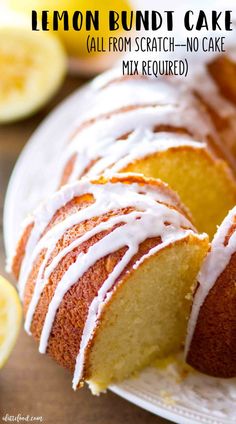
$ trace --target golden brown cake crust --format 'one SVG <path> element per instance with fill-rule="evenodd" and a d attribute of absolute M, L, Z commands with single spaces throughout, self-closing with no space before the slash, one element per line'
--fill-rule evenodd
<path fill-rule="evenodd" d="M 78 387 L 79 388 L 83 386 L 84 382 L 89 380 L 91 377 L 91 370 L 92 366 L 91 359 L 92 347 L 96 345 L 96 341 L 99 336 L 99 332 L 100 328 L 99 328 L 103 320 L 107 313 L 107 308 L 104 308 L 100 317 L 100 319 L 94 331 L 93 336 L 90 340 L 86 348 L 85 353 L 85 360 L 83 372 L 83 376 Z M 121 279 L 120 277 L 117 285 L 116 283 L 115 291 L 113 295 L 107 303 L 107 306 L 114 301 L 115 296 L 117 296 L 129 277 L 130 270 L 126 270 L 129 272 L 123 272 L 121 275 Z M 187 236 L 185 239 L 176 241 L 164 247 L 164 250 L 167 251 L 173 247 L 173 244 L 177 245 L 180 244 L 186 244 L 190 243 L 191 244 L 193 240 L 191 236 Z M 151 260 L 151 255 L 146 260 L 147 262 Z M 143 250 L 144 244 L 140 246 Z M 131 268 L 133 263 L 136 261 L 132 261 Z M 138 261 L 138 256 L 136 258 Z M 141 268 L 142 266 L 144 264 L 141 264 Z M 159 251 L 157 254 L 158 255 Z M 186 319 L 187 321 L 187 316 Z"/>
<path fill-rule="evenodd" d="M 203 138 L 202 132 L 197 129 L 191 131 L 183 125 L 167 125 L 163 122 L 156 125 L 152 130 L 154 133 L 162 131 L 167 133 L 184 134 L 188 135 L 193 140 L 197 140 L 201 142 L 206 142 L 208 149 L 218 157 L 225 160 L 233 171 L 236 172 L 236 156 L 234 142 L 236 128 L 235 126 L 236 110 L 234 106 L 236 103 L 236 86 L 234 82 L 236 73 L 236 65 L 227 55 L 219 55 L 208 63 L 210 64 L 204 64 L 198 74 L 199 81 L 204 81 L 206 74 L 209 79 L 209 84 L 215 85 L 215 94 L 220 95 L 223 105 L 229 101 L 232 107 L 230 114 L 222 113 L 222 107 L 216 107 L 210 90 L 209 95 L 203 95 L 199 86 L 195 84 L 194 80 L 188 85 L 176 78 L 164 77 L 159 81 L 166 83 L 178 92 L 179 86 L 183 87 L 182 99 L 178 101 L 178 106 L 181 106 L 181 101 L 186 95 L 187 101 L 186 113 L 191 113 L 191 110 L 195 111 L 199 124 L 198 128 L 201 128 L 203 124 L 209 129 Z M 81 123 L 71 136 L 72 140 L 75 135 L 79 138 L 80 131 L 100 120 L 108 120 L 114 115 L 140 109 L 161 106 L 157 103 L 145 103 L 143 104 L 136 104 L 120 107 L 109 112 L 99 114 L 95 117 L 90 118 Z M 72 173 L 75 163 L 74 159 L 72 156 L 62 171 L 61 185 L 67 183 Z M 115 77 L 102 86 L 97 92 L 102 91 L 111 85 L 121 83 L 127 80 L 137 80 L 137 77 L 121 77 Z M 94 158 L 91 162 L 91 166 L 96 162 L 99 158 Z M 139 79 L 149 81 L 148 77 L 143 77 Z M 119 139 L 123 138 L 122 134 Z M 180 112 L 172 112 L 177 114 Z"/>
<path fill-rule="evenodd" d="M 22 235 L 17 245 L 16 250 L 15 256 L 14 256 L 12 264 L 12 272 L 15 278 L 18 279 L 19 277 L 20 270 L 22 261 L 25 253 L 25 248 L 29 237 L 33 228 L 34 224 L 35 223 L 29 223 L 24 230 Z"/>
<path fill-rule="evenodd" d="M 80 343 L 88 311 L 89 306 L 101 286 L 115 266 L 121 259 L 127 248 L 123 248 L 118 251 L 107 256 L 101 259 L 84 274 L 72 287 L 66 294 L 63 299 L 57 312 L 49 340 L 47 351 L 57 362 L 73 371 L 77 355 L 79 351 Z M 31 328 L 32 334 L 36 340 L 39 340 L 47 311 L 56 287 L 62 276 L 68 268 L 76 259 L 80 252 L 84 252 L 97 241 L 111 231 L 106 231 L 92 238 L 70 253 L 62 260 L 56 270 L 52 274 L 49 281 L 42 294 L 35 312 Z M 37 273 L 43 258 L 42 253 L 35 264 L 26 287 L 24 301 L 24 313 L 26 313 L 29 303 L 31 299 Z M 157 239 L 149 239 L 140 246 L 139 252 L 126 268 L 124 273 L 128 272 L 132 267 L 135 259 L 136 261 L 161 241 Z M 64 236 L 60 241 L 60 250 L 67 246 L 67 239 L 71 242 L 84 232 L 78 225 L 68 232 Z M 95 224 L 95 219 L 92 223 L 88 223 L 86 232 Z M 103 216 L 100 221 L 104 221 L 107 217 Z M 51 258 L 52 260 L 56 253 L 54 253 Z M 120 214 L 122 211 L 116 212 Z"/>
<path fill-rule="evenodd" d="M 193 336 L 187 356 L 187 362 L 201 372 L 217 377 L 228 378 L 236 376 L 236 253 L 234 253 L 231 258 L 230 262 L 223 272 L 219 277 L 209 293 L 201 307 Z"/>
<path fill-rule="evenodd" d="M 79 351 L 81 339 L 90 304 L 100 288 L 117 263 L 121 260 L 128 247 L 124 247 L 98 260 L 93 266 L 92 265 L 64 296 L 56 315 L 50 335 L 46 352 L 61 365 L 73 371 L 75 367 L 75 362 Z M 95 243 L 113 230 L 117 225 L 107 230 L 99 233 L 66 254 L 52 273 L 42 293 L 34 314 L 31 326 L 31 331 L 34 338 L 39 341 L 49 305 L 59 281 L 71 264 L 75 262 L 79 254 L 86 251 Z M 101 216 L 90 219 L 74 226 L 67 230 L 59 240 L 46 265 L 47 267 L 60 251 L 98 224 L 107 220 L 112 216 L 130 213 L 134 208 L 128 207 L 107 213 Z M 57 211 L 44 231 L 42 236 L 48 232 L 54 225 L 62 222 L 65 218 L 95 202 L 92 194 L 86 194 L 74 198 Z M 180 204 L 177 196 L 168 189 L 166 185 L 157 180 L 146 179 L 138 175 L 119 175 L 110 179 L 113 183 L 121 181 L 125 184 L 140 183 L 140 188 L 149 181 L 149 185 L 157 188 L 161 187 L 162 192 L 172 196 L 177 210 L 187 215 L 185 208 Z M 36 280 L 40 267 L 45 256 L 45 248 L 39 254 L 35 260 L 25 287 L 23 306 L 26 315 L 34 290 Z M 114 284 L 123 279 L 126 274 L 132 271 L 133 264 L 161 242 L 161 237 L 148 238 L 140 244 L 138 252 L 131 260 Z M 34 224 L 30 224 L 26 229 L 19 243 L 13 264 L 13 269 L 17 277 L 20 265 L 24 255 L 25 246 Z M 97 182 L 104 185 L 108 180 L 101 177 Z M 173 205 L 168 207 L 176 209 Z"/>
<path fill-rule="evenodd" d="M 137 183 L 141 185 L 144 184 L 148 184 L 156 188 L 161 187 L 162 192 L 168 194 L 172 199 L 176 205 L 177 209 L 183 213 L 190 221 L 192 221 L 192 217 L 187 207 L 182 204 L 177 194 L 170 190 L 166 184 L 161 181 L 157 179 L 151 178 L 147 178 L 139 174 L 126 174 L 113 175 L 109 180 L 114 183 L 118 182 L 122 182 L 128 184 Z M 15 253 L 13 258 L 11 270 L 16 280 L 19 278 L 19 274 L 22 261 L 24 257 L 26 244 L 35 223 L 32 222 L 26 226 L 17 244 Z M 68 214 L 73 212 L 73 208 L 70 209 L 68 202 L 65 206 L 60 209 L 60 215 L 56 213 L 45 230 L 44 233 L 48 231 L 52 224 L 56 223 L 56 219 L 62 220 L 62 215 L 64 218 Z M 92 201 L 92 195 L 84 195 L 72 200 L 75 208 L 76 206 L 78 209 L 83 208 L 89 205 Z M 106 184 L 108 181 L 108 179 L 102 176 L 93 180 L 93 184 Z"/>
<path fill-rule="evenodd" d="M 216 82 L 223 96 L 225 97 L 233 103 L 236 104 L 236 65 L 231 59 L 231 58 L 226 55 L 220 55 L 210 62 L 207 67 L 209 72 Z"/>

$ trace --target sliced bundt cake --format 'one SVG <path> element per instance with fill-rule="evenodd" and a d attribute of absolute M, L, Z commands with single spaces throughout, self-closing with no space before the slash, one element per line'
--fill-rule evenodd
<path fill-rule="evenodd" d="M 104 76 L 95 83 L 94 102 L 70 140 L 63 155 L 61 185 L 86 175 L 92 177 L 105 173 L 109 175 L 113 172 L 131 172 L 140 173 L 148 177 L 159 178 L 166 182 L 179 194 L 181 199 L 191 211 L 194 223 L 199 231 L 204 231 L 213 236 L 217 224 L 221 222 L 229 209 L 233 207 L 236 202 L 236 185 L 231 169 L 223 159 L 227 158 L 227 154 L 218 136 L 204 102 L 199 100 L 198 96 L 184 84 L 180 81 L 168 78 L 155 81 L 150 78 L 127 78 L 123 77 L 112 78 L 108 75 L 107 80 Z"/>
<path fill-rule="evenodd" d="M 162 357 L 178 350 L 184 341 L 190 306 L 190 298 L 201 263 L 208 249 L 208 237 L 197 233 L 189 220 L 187 212 L 175 194 L 162 181 L 147 179 L 133 175 L 117 175 L 108 180 L 103 178 L 92 181 L 86 179 L 65 186 L 38 209 L 28 221 L 13 258 L 12 269 L 19 282 L 19 291 L 24 303 L 25 327 L 39 343 L 40 353 L 47 353 L 62 365 L 74 372 L 73 383 L 74 390 L 86 380 L 95 394 L 103 390 L 111 383 L 124 379 L 143 367 L 156 357 Z"/>
<path fill-rule="evenodd" d="M 188 326 L 188 334 L 186 344 L 186 358 L 188 363 L 200 371 L 213 376 L 220 377 L 236 377 L 236 230 L 236 207 L 229 212 L 229 213 L 219 228 L 212 242 L 211 250 L 205 260 L 199 275 L 199 284 L 195 294 L 190 318 Z"/>

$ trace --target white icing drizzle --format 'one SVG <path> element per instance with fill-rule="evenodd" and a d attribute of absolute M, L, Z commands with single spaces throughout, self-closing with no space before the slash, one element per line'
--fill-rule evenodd
<path fill-rule="evenodd" d="M 187 85 L 192 89 L 198 92 L 205 101 L 206 103 L 210 105 L 213 110 L 220 116 L 224 119 L 225 118 L 231 118 L 235 117 L 235 107 L 227 98 L 223 97 L 221 93 L 217 84 L 211 76 L 206 67 L 197 67 L 194 73 L 194 78 L 187 81 Z"/>
<path fill-rule="evenodd" d="M 45 260 L 49 259 L 51 253 L 55 247 L 57 242 L 67 229 L 87 219 L 104 214 L 117 208 L 127 207 L 127 200 L 125 197 L 126 189 L 126 185 L 119 183 L 114 184 L 110 183 L 106 184 L 106 190 L 104 190 L 104 185 L 100 185 L 92 184 L 85 180 L 79 182 L 75 182 L 63 188 L 52 196 L 50 200 L 37 209 L 32 220 L 34 226 L 27 243 L 25 254 L 21 267 L 19 279 L 19 291 L 21 298 L 23 298 L 25 286 L 34 262 L 37 256 L 44 247 L 48 247 L 48 256 Z M 56 225 L 49 231 L 45 235 L 39 242 L 39 240 L 53 216 L 59 208 L 63 206 L 76 196 L 80 196 L 89 192 L 94 195 L 97 201 L 85 209 L 83 209 L 75 214 L 67 217 L 63 222 Z M 151 196 L 158 201 L 176 204 L 177 198 L 172 199 L 165 193 L 145 186 L 144 190 Z M 131 193 L 135 194 L 139 187 L 137 184 L 131 184 L 129 191 L 130 198 L 128 205 L 132 207 Z M 122 193 L 124 196 L 122 199 Z"/>
<path fill-rule="evenodd" d="M 156 105 L 176 105 L 180 103 L 181 90 L 172 84 L 168 83 L 163 79 L 157 82 L 149 78 L 130 78 L 128 79 L 124 78 L 120 74 L 120 80 L 110 82 L 107 86 L 96 91 L 95 95 L 90 108 L 83 117 L 83 120 L 98 117 L 104 114 L 108 114 L 119 109 L 133 106 Z"/>
<path fill-rule="evenodd" d="M 46 265 L 55 247 L 55 242 L 48 247 L 47 248 L 47 252 L 41 266 L 36 280 L 34 292 L 26 315 L 25 324 L 25 330 L 30 334 L 30 328 L 34 312 L 44 288 L 47 284 L 48 280 L 55 269 L 62 259 L 70 252 L 95 235 L 110 228 L 114 225 L 121 223 L 121 216 L 116 217 L 112 217 L 107 221 L 100 224 L 77 239 L 59 253 L 46 268 Z M 44 239 L 43 244 L 39 243 L 37 247 L 37 253 L 33 256 L 37 258 L 37 254 L 42 250 L 42 245 L 47 245 Z M 135 217 L 136 220 L 139 216 L 139 214 L 135 213 L 131 213 L 128 219 Z M 125 223 L 127 220 L 127 216 L 122 215 L 122 221 Z M 61 230 L 59 238 L 57 233 L 56 241 L 65 233 Z M 82 220 L 76 220 L 77 225 Z M 80 255 L 81 257 L 85 255 Z"/>
<path fill-rule="evenodd" d="M 178 205 L 178 198 L 174 196 L 164 184 L 157 187 L 135 183 L 129 184 L 118 182 L 102 184 L 91 183 L 87 179 L 64 187 L 49 200 L 46 205 L 42 205 L 34 215 L 34 225 L 27 243 L 25 256 L 22 266 L 20 284 L 21 295 L 24 295 L 24 288 L 34 263 L 40 252 L 45 249 L 46 253 L 39 269 L 34 288 L 34 292 L 27 313 L 25 327 L 30 332 L 31 323 L 42 292 L 59 263 L 67 254 L 98 233 L 110 229 L 114 229 L 90 247 L 86 253 L 81 252 L 63 275 L 56 288 L 48 308 L 41 335 L 39 351 L 45 353 L 57 311 L 66 293 L 84 274 L 88 269 L 100 259 L 111 253 L 116 251 L 123 247 L 127 247 L 125 254 L 104 282 L 90 305 L 81 341 L 81 346 L 78 354 L 73 381 L 73 388 L 77 386 L 82 374 L 87 343 L 93 335 L 97 320 L 114 287 L 115 282 L 132 258 L 138 251 L 140 243 L 151 237 L 160 237 L 161 241 L 159 245 L 152 249 L 135 264 L 134 269 L 148 257 L 169 244 L 185 238 L 190 234 L 195 234 L 196 238 L 206 237 L 197 235 L 189 220 L 172 206 Z M 128 213 L 112 216 L 106 220 L 99 223 L 65 247 L 50 262 L 50 258 L 58 242 L 66 231 L 73 226 L 92 218 L 101 216 L 107 212 L 128 207 L 133 209 Z M 56 223 L 43 235 L 55 212 L 75 197 L 88 193 L 93 194 L 94 203 L 68 216 L 61 223 Z M 121 226 L 113 228 L 117 224 Z"/>
<path fill-rule="evenodd" d="M 196 69 L 195 77 L 188 82 L 190 88 L 196 91 L 201 97 L 208 106 L 212 109 L 215 114 L 225 121 L 224 128 L 220 128 L 220 139 L 218 142 L 220 149 L 223 153 L 229 164 L 231 165 L 232 169 L 236 169 L 236 161 L 234 151 L 235 139 L 234 135 L 236 132 L 236 110 L 235 105 L 231 102 L 224 96 L 222 94 L 217 84 L 211 76 L 206 67 L 203 67 L 197 70 Z"/>
<path fill-rule="evenodd" d="M 147 137 L 144 137 L 143 143 L 139 143 L 135 149 L 130 148 L 129 153 L 128 153 L 115 162 L 113 161 L 114 165 L 106 171 L 105 171 L 108 167 L 106 157 L 104 163 L 102 159 L 96 163 L 87 174 L 89 176 L 94 176 L 103 172 L 108 175 L 111 173 L 120 171 L 136 160 L 146 157 L 149 155 L 168 150 L 173 149 L 178 149 L 181 147 L 186 147 L 190 149 L 204 149 L 207 144 L 188 140 L 187 137 L 181 136 L 176 134 L 173 136 L 167 133 L 149 134 L 147 132 Z M 135 136 L 136 132 L 132 134 Z M 97 168 L 101 168 L 98 171 Z"/>
<path fill-rule="evenodd" d="M 235 160 L 229 152 L 227 147 L 233 148 L 227 129 L 221 131 L 221 138 L 217 135 L 210 118 L 193 93 L 197 92 L 208 105 L 221 117 L 230 121 L 230 127 L 234 128 L 235 114 L 235 106 L 222 95 L 216 83 L 207 70 L 207 63 L 216 58 L 219 54 L 209 53 L 202 55 L 195 54 L 190 57 L 192 74 L 188 81 L 184 78 L 171 78 L 161 77 L 157 79 L 152 77 L 123 77 L 120 68 L 107 72 L 96 78 L 91 84 L 94 93 L 86 110 L 77 122 L 79 132 L 73 136 L 71 142 L 64 152 L 64 156 L 61 166 L 63 170 L 70 159 L 75 153 L 76 160 L 69 181 L 73 181 L 81 176 L 92 163 L 102 157 L 103 163 L 108 162 L 109 166 L 113 165 L 120 160 L 119 154 L 120 150 L 117 146 L 116 139 L 127 133 L 137 132 L 134 138 L 128 137 L 129 142 L 136 160 L 159 151 L 159 145 L 156 138 L 156 150 L 154 146 L 150 151 L 150 144 L 146 142 L 146 132 L 153 132 L 154 125 L 167 125 L 186 128 L 193 137 L 202 141 L 207 141 L 209 134 L 230 164 L 235 168 Z M 234 60 L 235 49 L 234 34 L 227 34 L 227 56 Z M 99 175 L 98 165 L 91 167 L 89 175 Z M 88 125 L 81 129 L 80 125 L 86 121 Z M 224 134 L 227 140 L 227 146 L 224 145 Z M 94 122 L 88 122 L 91 118 L 97 120 Z M 127 157 L 125 161 L 126 166 L 129 162 Z M 129 107 L 137 109 L 127 111 Z M 115 112 L 115 116 L 108 116 Z M 166 146 L 166 150 L 172 147 Z"/>
<path fill-rule="evenodd" d="M 114 164 L 132 152 L 133 158 L 138 159 L 159 151 L 167 150 L 173 147 L 190 146 L 194 148 L 199 147 L 206 148 L 204 143 L 201 147 L 201 142 L 195 142 L 189 137 L 182 135 L 167 132 L 153 133 L 153 127 L 157 125 L 167 125 L 186 128 L 195 133 L 201 133 L 201 140 L 206 139 L 206 135 L 209 131 L 209 126 L 202 124 L 199 128 L 199 119 L 196 113 L 185 110 L 183 114 L 181 109 L 177 106 L 170 105 L 166 106 L 160 106 L 143 108 L 117 113 L 107 118 L 103 118 L 91 123 L 80 130 L 71 141 L 64 155 L 62 168 L 64 168 L 70 158 L 76 155 L 75 163 L 68 181 L 73 181 L 82 176 L 86 169 L 94 159 L 102 158 L 101 163 L 91 166 L 89 175 L 99 175 L 109 166 Z M 118 140 L 125 134 L 129 134 L 126 140 Z"/>
<path fill-rule="evenodd" d="M 88 316 L 85 325 L 80 346 L 79 352 L 77 356 L 75 370 L 73 380 L 73 389 L 76 390 L 77 386 L 83 375 L 83 370 L 85 359 L 86 349 L 89 342 L 93 335 L 96 324 L 104 307 L 109 300 L 113 293 L 108 291 L 112 288 L 114 282 L 119 276 L 129 262 L 138 250 L 138 244 L 145 240 L 147 236 L 144 232 L 138 235 L 139 229 L 135 235 L 133 234 L 132 244 L 126 237 L 126 242 L 129 248 L 121 260 L 116 266 L 105 282 L 103 284 L 98 293 L 97 297 L 94 298 L 89 308 Z M 165 247 L 172 243 L 185 238 L 193 231 L 191 230 L 177 231 L 173 231 L 167 232 L 165 237 L 161 244 L 151 249 L 147 255 L 135 264 L 135 269 L 145 259 L 150 256 L 153 255 Z M 149 228 L 148 237 L 153 237 L 159 234 L 152 230 L 153 223 L 150 220 L 148 226 Z"/>
<path fill-rule="evenodd" d="M 64 170 L 70 159 L 74 158 L 72 170 L 67 181 L 73 181 L 90 171 L 88 175 L 99 175 L 106 169 L 122 159 L 128 164 L 128 156 L 131 150 L 135 159 L 139 159 L 160 151 L 168 150 L 173 147 L 172 143 L 163 145 L 165 141 L 172 139 L 176 149 L 197 140 L 199 144 L 194 143 L 191 147 L 199 147 L 200 142 L 207 142 L 210 134 L 212 139 L 218 140 L 218 137 L 210 119 L 187 85 L 180 80 L 161 78 L 154 80 L 150 77 L 138 78 L 134 77 L 125 78 L 116 69 L 95 79 L 91 85 L 94 93 L 86 110 L 77 122 L 77 129 L 73 134 L 63 153 L 60 168 Z M 168 130 L 158 135 L 153 133 L 155 128 L 161 125 L 176 128 L 184 128 L 190 135 L 179 135 Z M 121 147 L 120 139 L 125 135 L 129 135 Z M 95 163 L 99 158 L 99 165 Z"/>
<path fill-rule="evenodd" d="M 107 287 L 106 292 L 111 288 L 123 269 L 122 264 L 127 265 L 131 259 L 137 252 L 140 243 L 148 238 L 153 237 L 161 236 L 164 244 L 168 236 L 169 243 L 174 241 L 173 236 L 175 237 L 180 232 L 183 238 L 183 230 L 174 226 L 168 230 L 163 222 L 163 218 L 167 221 L 173 220 L 173 211 L 164 205 L 158 204 L 156 210 L 144 212 L 140 212 L 139 220 L 128 214 L 125 219 L 120 216 L 120 224 L 125 220 L 125 224 L 113 230 L 113 231 L 89 248 L 88 252 L 79 254 L 76 260 L 65 273 L 58 284 L 48 309 L 41 336 L 39 350 L 41 353 L 45 353 L 47 346 L 48 340 L 57 310 L 66 292 L 83 276 L 86 271 L 100 259 L 111 253 L 112 253 L 123 247 L 128 246 L 128 253 L 125 254 L 125 259 L 121 260 L 117 266 L 117 270 L 110 274 L 108 278 L 110 285 L 104 283 L 102 287 Z M 181 221 L 181 216 L 177 211 L 176 216 L 179 225 Z M 186 219 L 182 218 L 182 225 L 187 224 Z M 107 226 L 109 229 L 109 221 Z"/>
<path fill-rule="evenodd" d="M 201 307 L 210 291 L 219 277 L 228 265 L 232 256 L 236 251 L 236 231 L 232 234 L 226 246 L 224 245 L 225 239 L 232 225 L 233 225 L 236 214 L 236 206 L 229 213 L 217 230 L 211 245 L 211 249 L 206 258 L 199 273 L 198 278 L 199 286 L 195 294 L 193 302 L 192 309 L 188 325 L 187 335 L 185 347 L 185 354 L 187 355 L 196 326 Z"/>

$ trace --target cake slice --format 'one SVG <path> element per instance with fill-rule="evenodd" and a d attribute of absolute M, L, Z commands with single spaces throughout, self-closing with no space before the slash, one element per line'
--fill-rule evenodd
<path fill-rule="evenodd" d="M 86 381 L 94 394 L 105 390 L 109 384 L 125 379 L 150 363 L 156 357 L 161 358 L 179 350 L 184 342 L 191 301 L 191 293 L 195 286 L 197 274 L 208 249 L 208 238 L 206 234 L 198 234 L 190 221 L 188 212 L 174 193 L 167 185 L 158 180 L 146 179 L 140 176 L 120 174 L 109 179 L 83 180 L 65 186 L 38 209 L 27 222 L 12 261 L 12 270 L 19 282 L 19 291 L 24 304 L 25 328 L 38 341 L 40 353 L 47 353 L 59 363 L 74 372 L 73 384 L 74 390 Z"/>
<path fill-rule="evenodd" d="M 205 260 L 199 275 L 199 284 L 195 294 L 190 318 L 188 326 L 188 333 L 186 343 L 186 359 L 188 363 L 198 370 L 211 376 L 228 378 L 231 377 L 236 377 L 236 231 L 236 206 L 229 213 L 217 231 L 212 243 L 211 250 Z"/>
<path fill-rule="evenodd" d="M 130 77 L 111 78 L 103 76 L 103 80 L 94 92 L 94 106 L 88 107 L 87 115 L 83 117 L 62 155 L 61 178 L 57 185 L 62 185 L 85 176 L 93 178 L 104 173 L 108 176 L 115 172 L 123 173 L 128 172 L 140 173 L 147 177 L 159 178 L 169 184 L 171 188 L 177 192 L 183 202 L 189 209 L 192 215 L 194 224 L 199 231 L 206 231 L 212 238 L 215 232 L 216 225 L 220 224 L 226 214 L 236 203 L 236 187 L 234 175 L 226 160 L 232 156 L 218 135 L 218 127 L 213 126 L 213 119 L 206 105 L 196 88 L 197 94 L 188 85 L 174 79 L 166 78 L 158 79 Z M 214 119 L 214 123 L 220 120 Z"/>

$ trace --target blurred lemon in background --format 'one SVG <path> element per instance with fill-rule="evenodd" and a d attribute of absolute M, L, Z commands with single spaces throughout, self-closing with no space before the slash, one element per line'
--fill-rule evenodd
<path fill-rule="evenodd" d="M 14 121 L 28 116 L 35 112 L 49 100 L 57 90 L 62 82 L 66 71 L 67 63 L 65 52 L 60 40 L 51 34 L 42 32 L 32 32 L 29 19 L 18 14 L 5 14 L 1 16 L 0 25 L 0 123 Z"/>
<path fill-rule="evenodd" d="M 131 6 L 129 0 L 103 0 L 99 1 L 93 0 L 21 0 L 8 0 L 9 4 L 14 10 L 26 12 L 31 15 L 32 10 L 36 10 L 40 18 L 42 10 L 49 10 L 48 14 L 49 28 L 52 28 L 52 12 L 56 9 L 60 14 L 64 11 L 68 11 L 70 28 L 68 32 L 63 30 L 63 20 L 59 23 L 59 27 L 57 32 L 61 39 L 69 55 L 72 69 L 78 72 L 93 74 L 101 71 L 109 67 L 114 60 L 114 55 L 109 53 L 92 52 L 88 53 L 86 45 L 86 41 L 88 36 L 88 30 L 87 32 L 84 24 L 80 31 L 75 31 L 72 26 L 72 21 L 73 13 L 77 10 L 83 14 L 88 10 L 93 12 L 99 9 L 99 17 L 100 29 L 97 31 L 92 28 L 89 34 L 93 37 L 103 37 L 107 40 L 109 36 L 120 36 L 123 30 L 109 31 L 109 10 L 114 10 L 119 13 L 123 10 L 129 12 L 131 11 Z"/>
<path fill-rule="evenodd" d="M 4 365 L 10 354 L 14 345 L 20 328 L 22 316 L 22 310 L 20 302 L 16 291 L 10 283 L 2 277 L 0 275 L 0 368 Z"/>
<path fill-rule="evenodd" d="M 128 0 L 113 0 L 112 5 L 109 0 L 99 1 L 91 0 L 6 0 L 7 9 L 0 13 L 0 123 L 15 121 L 29 116 L 40 109 L 51 98 L 61 85 L 67 69 L 67 61 L 65 50 L 69 57 L 70 70 L 89 76 L 105 70 L 112 66 L 115 60 L 120 57 L 115 53 L 107 52 L 99 52 L 87 53 L 87 39 L 88 35 L 95 38 L 102 37 L 107 40 L 109 36 L 121 36 L 123 30 L 109 31 L 109 13 L 110 9 L 120 12 L 122 11 L 131 12 L 131 6 Z M 31 16 L 32 10 L 36 10 L 38 14 L 39 28 L 42 10 L 47 10 L 49 31 L 32 31 L 31 24 Z M 85 11 L 94 12 L 99 9 L 99 30 L 86 31 L 85 20 Z M 62 16 L 63 11 L 68 11 L 70 31 L 64 31 L 63 18 L 59 23 L 58 31 L 52 31 L 53 10 L 55 10 Z M 80 31 L 74 31 L 72 23 L 74 11 L 80 11 L 83 16 L 83 24 Z"/>

